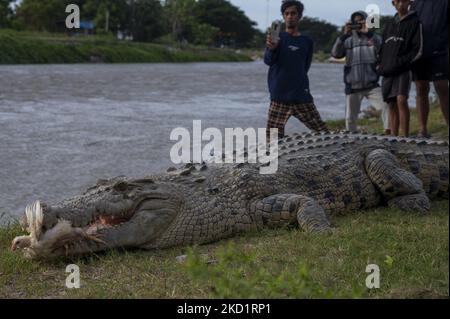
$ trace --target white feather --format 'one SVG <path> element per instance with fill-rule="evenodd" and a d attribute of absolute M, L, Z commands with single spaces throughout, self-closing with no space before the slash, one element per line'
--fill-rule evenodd
<path fill-rule="evenodd" d="M 44 217 L 43 214 L 43 210 L 40 201 L 37 201 L 35 204 L 34 217 L 35 215 L 35 222 L 34 226 L 35 236 L 36 240 L 39 240 L 41 237 L 42 233 L 43 221 Z"/>
<path fill-rule="evenodd" d="M 33 216 L 33 212 L 32 205 L 28 205 L 25 210 L 25 211 L 27 222 L 28 227 L 27 230 L 30 234 L 31 231 L 31 226 L 33 222 L 34 217 Z"/>
<path fill-rule="evenodd" d="M 32 204 L 26 207 L 25 212 L 27 219 L 28 227 L 28 231 L 30 235 L 32 243 L 38 242 L 42 234 L 43 216 L 43 212 L 42 207 L 40 201 L 37 201 Z"/>

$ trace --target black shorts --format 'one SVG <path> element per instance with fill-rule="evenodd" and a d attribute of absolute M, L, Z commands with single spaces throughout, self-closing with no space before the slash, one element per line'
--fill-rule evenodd
<path fill-rule="evenodd" d="M 448 54 L 430 58 L 421 59 L 416 62 L 413 67 L 413 81 L 429 81 L 449 80 L 449 58 Z"/>
<path fill-rule="evenodd" d="M 384 101 L 388 103 L 392 102 L 396 102 L 398 96 L 404 96 L 408 98 L 410 93 L 412 76 L 410 70 L 399 75 L 391 77 L 384 77 L 382 81 L 382 92 Z"/>

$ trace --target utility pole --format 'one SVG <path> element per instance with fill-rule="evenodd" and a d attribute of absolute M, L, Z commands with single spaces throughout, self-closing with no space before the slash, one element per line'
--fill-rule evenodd
<path fill-rule="evenodd" d="M 266 17 L 266 28 L 270 27 L 269 26 L 269 22 L 270 6 L 270 0 L 267 0 Z"/>

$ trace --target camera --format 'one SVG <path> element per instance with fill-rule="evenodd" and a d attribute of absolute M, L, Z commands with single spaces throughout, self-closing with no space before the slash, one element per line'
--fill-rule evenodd
<path fill-rule="evenodd" d="M 353 24 L 349 24 L 350 29 L 353 30 L 361 30 L 362 28 L 362 24 L 358 23 L 351 23 Z"/>

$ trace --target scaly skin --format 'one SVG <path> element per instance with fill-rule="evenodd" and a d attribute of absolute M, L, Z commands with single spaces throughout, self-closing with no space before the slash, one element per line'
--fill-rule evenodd
<path fill-rule="evenodd" d="M 282 139 L 279 146 L 279 169 L 275 175 L 259 175 L 259 164 L 188 164 L 180 169 L 169 169 L 167 173 L 136 179 L 120 177 L 107 181 L 101 181 L 82 195 L 52 206 L 43 205 L 44 221 L 42 227 L 44 235 L 55 236 L 55 240 L 41 239 L 42 245 L 32 245 L 26 248 L 28 258 L 48 258 L 71 255 L 78 255 L 120 247 L 152 249 L 206 243 L 237 235 L 243 232 L 270 227 L 274 228 L 296 225 L 307 231 L 326 231 L 331 228 L 326 216 L 345 214 L 376 207 L 387 204 L 405 211 L 429 212 L 429 199 L 437 197 L 448 198 L 449 151 L 447 142 L 439 142 L 348 133 L 329 134 L 298 134 Z M 60 220 L 68 220 L 76 231 L 59 235 L 50 232 Z"/>

